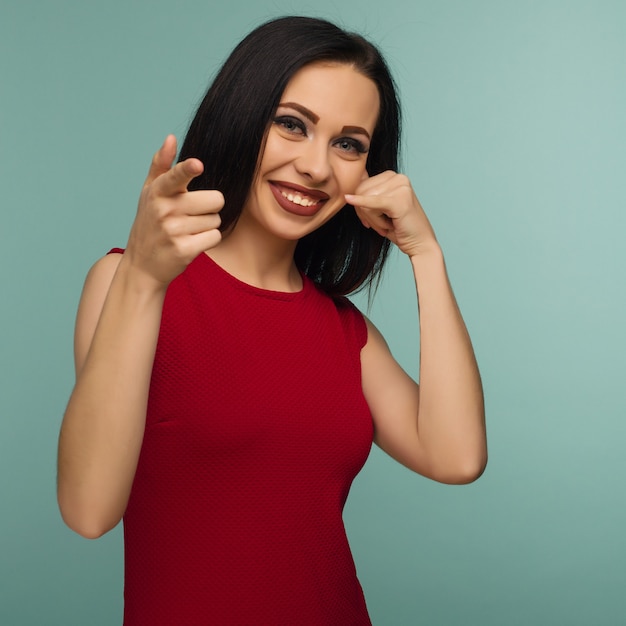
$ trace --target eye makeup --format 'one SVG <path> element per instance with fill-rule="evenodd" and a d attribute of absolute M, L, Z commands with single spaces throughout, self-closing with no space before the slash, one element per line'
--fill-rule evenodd
<path fill-rule="evenodd" d="M 342 136 L 333 141 L 333 145 L 338 146 L 344 145 L 343 151 L 347 153 L 354 151 L 355 153 L 362 154 L 369 152 L 370 135 L 367 130 L 359 126 L 347 125 L 341 128 L 341 135 L 345 133 L 349 135 L 363 135 L 368 141 L 364 142 L 352 136 Z M 283 128 L 287 133 L 302 136 L 308 136 L 307 126 L 306 122 L 295 116 L 287 114 L 278 114 L 273 118 L 273 123 Z M 320 117 L 309 109 L 296 102 L 279 103 L 279 109 L 291 109 L 299 113 L 315 126 L 319 121 Z"/>

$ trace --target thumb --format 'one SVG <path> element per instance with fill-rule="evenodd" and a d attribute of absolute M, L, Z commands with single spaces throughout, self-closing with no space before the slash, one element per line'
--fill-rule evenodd
<path fill-rule="evenodd" d="M 154 155 L 150 167 L 145 183 L 146 186 L 151 183 L 161 175 L 169 171 L 176 156 L 177 148 L 177 141 L 175 136 L 170 133 L 165 139 L 162 145 Z"/>

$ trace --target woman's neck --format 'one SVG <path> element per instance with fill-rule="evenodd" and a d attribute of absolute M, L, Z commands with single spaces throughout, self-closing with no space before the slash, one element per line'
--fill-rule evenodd
<path fill-rule="evenodd" d="M 222 241 L 216 246 L 205 253 L 229 273 L 245 283 L 264 289 L 287 292 L 296 292 L 302 290 L 302 278 L 294 262 L 294 253 L 297 242 L 277 238 L 268 233 L 250 229 L 238 223 L 231 231 L 224 235 Z"/>

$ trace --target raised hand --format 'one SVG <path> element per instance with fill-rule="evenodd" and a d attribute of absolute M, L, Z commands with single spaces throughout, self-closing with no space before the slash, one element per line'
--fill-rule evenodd
<path fill-rule="evenodd" d="M 434 232 L 415 194 L 408 178 L 404 175 L 391 171 L 385 172 L 364 180 L 353 194 L 346 195 L 346 201 L 354 206 L 358 216 L 365 227 L 371 228 L 394 243 L 405 253 L 410 256 L 415 256 L 438 246 Z"/>
<path fill-rule="evenodd" d="M 187 187 L 192 180 L 203 172 L 203 163 L 197 159 L 191 158 L 172 166 L 176 154 L 177 146 L 175 136 L 169 135 L 154 157 L 140 196 L 137 214 L 131 230 L 125 255 L 126 261 L 157 282 L 167 286 L 197 255 L 217 245 L 221 239 L 219 212 L 225 203 L 222 193 L 216 190 L 187 191 Z"/>

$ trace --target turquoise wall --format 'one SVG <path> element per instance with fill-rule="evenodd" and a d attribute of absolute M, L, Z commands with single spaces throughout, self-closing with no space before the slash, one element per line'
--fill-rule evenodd
<path fill-rule="evenodd" d="M 124 244 L 150 157 L 168 131 L 181 136 L 210 76 L 237 40 L 263 19 L 290 12 L 326 17 L 368 35 L 384 48 L 398 81 L 406 111 L 404 165 L 443 245 L 453 285 L 473 338 L 484 381 L 488 413 L 490 464 L 484 477 L 469 487 L 442 486 L 414 475 L 375 450 L 353 489 L 344 518 L 374 623 L 378 626 L 616 625 L 626 623 L 626 507 L 624 497 L 626 422 L 626 312 L 624 231 L 626 227 L 626 2 L 616 1 L 424 0 L 212 1 L 112 0 L 105 2 L 4 0 L 0 6 L 0 221 L 2 288 L 0 299 L 0 625 L 110 626 L 121 622 L 122 554 L 120 529 L 93 543 L 64 528 L 54 501 L 56 440 L 63 410 L 73 382 L 72 329 L 77 301 L 87 267 L 110 247 Z M 416 304 L 407 261 L 395 255 L 370 313 L 405 368 L 416 375 Z"/>

